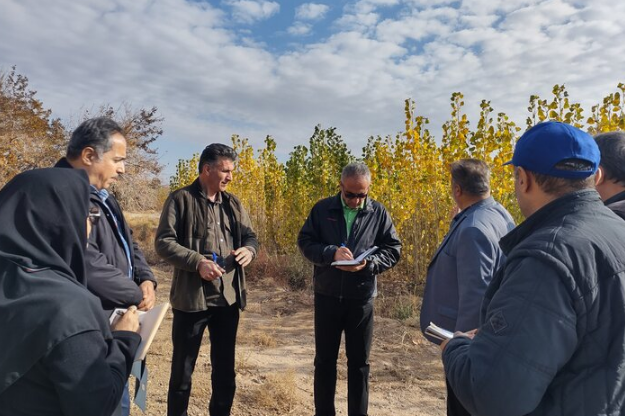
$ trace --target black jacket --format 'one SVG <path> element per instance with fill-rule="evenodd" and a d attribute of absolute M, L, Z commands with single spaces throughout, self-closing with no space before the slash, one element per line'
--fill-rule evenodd
<path fill-rule="evenodd" d="M 139 334 L 122 331 L 111 332 L 108 320 L 103 313 L 100 301 L 84 287 L 86 270 L 84 256 L 87 243 L 86 225 L 89 203 L 89 183 L 85 171 L 49 168 L 31 170 L 15 176 L 0 192 L 0 218 L 4 219 L 0 232 L 0 416 L 42 415 L 94 415 L 109 416 L 119 402 L 131 368 L 135 352 L 141 340 Z"/>
<path fill-rule="evenodd" d="M 366 299 L 376 296 L 376 275 L 388 270 L 400 260 L 401 244 L 389 214 L 381 203 L 368 198 L 363 209 L 358 212 L 348 240 L 340 193 L 317 202 L 311 211 L 298 236 L 298 245 L 303 255 L 314 264 L 314 291 L 319 294 L 341 298 Z M 373 246 L 379 246 L 378 250 L 366 259 L 368 264 L 364 269 L 358 272 L 345 272 L 331 266 L 336 250 L 344 243 L 351 251 L 355 257 Z"/>
<path fill-rule="evenodd" d="M 128 262 L 123 245 L 116 230 L 115 222 L 96 191 L 92 189 L 90 196 L 91 205 L 99 206 L 102 216 L 100 220 L 92 229 L 85 255 L 85 260 L 87 267 L 87 288 L 100 299 L 105 310 L 111 310 L 117 307 L 126 307 L 140 304 L 143 298 L 142 290 L 137 286 L 147 280 L 152 281 L 156 287 L 156 280 L 142 252 L 132 237 L 132 231 L 125 220 L 122 210 L 112 194 L 107 198 L 107 204 L 115 213 L 130 250 L 133 273 L 132 280 L 128 276 Z M 64 157 L 54 167 L 72 168 Z"/>
<path fill-rule="evenodd" d="M 608 199 L 604 202 L 606 206 L 619 216 L 625 220 L 625 191 L 615 195 Z"/>
<path fill-rule="evenodd" d="M 443 361 L 447 378 L 456 395 L 471 414 L 483 416 L 518 415 L 547 416 L 625 416 L 625 388 L 623 376 L 625 363 L 625 223 L 602 204 L 595 190 L 585 190 L 568 194 L 542 207 L 501 240 L 500 244 L 507 257 L 505 265 L 498 271 L 487 289 L 482 307 L 482 325 L 472 341 L 464 337 L 453 338 L 443 352 Z"/>

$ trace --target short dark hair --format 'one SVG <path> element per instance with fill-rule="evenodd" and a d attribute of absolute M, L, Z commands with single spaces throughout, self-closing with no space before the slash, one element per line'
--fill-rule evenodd
<path fill-rule="evenodd" d="M 205 148 L 201 154 L 198 166 L 198 170 L 201 175 L 204 164 L 208 164 L 212 166 L 222 158 L 226 158 L 233 161 L 233 162 L 237 160 L 237 155 L 233 148 L 223 144 L 217 143 L 212 143 Z"/>
<path fill-rule="evenodd" d="M 68 146 L 66 155 L 68 159 L 72 160 L 78 158 L 85 147 L 92 147 L 95 151 L 98 157 L 110 150 L 112 146 L 111 136 L 115 134 L 119 134 L 123 135 L 123 130 L 114 120 L 104 117 L 99 117 L 86 120 L 77 127 L 72 134 Z"/>
<path fill-rule="evenodd" d="M 614 132 L 602 133 L 595 136 L 595 140 L 600 150 L 601 156 L 600 165 L 605 173 L 606 179 L 625 186 L 625 132 L 621 131 Z"/>
<path fill-rule="evenodd" d="M 588 177 L 582 178 L 566 178 L 556 177 L 532 172 L 538 185 L 544 192 L 551 195 L 560 196 L 576 191 L 585 189 L 594 188 L 595 178 L 594 174 Z M 577 159 L 569 159 L 560 162 L 555 165 L 555 169 L 567 171 L 586 171 L 592 169 L 592 163 L 585 160 Z"/>
<path fill-rule="evenodd" d="M 488 166 L 484 161 L 476 159 L 462 159 L 452 163 L 450 166 L 452 182 L 460 187 L 463 191 L 475 196 L 481 196 L 489 192 L 490 188 L 490 170 Z"/>

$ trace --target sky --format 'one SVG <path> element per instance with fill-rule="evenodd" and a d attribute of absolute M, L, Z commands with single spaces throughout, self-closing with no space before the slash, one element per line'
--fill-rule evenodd
<path fill-rule="evenodd" d="M 581 103 L 587 112 L 625 80 L 625 3 L 612 0 L 327 0 L 314 2 L 255 0 L 0 0 L 0 70 L 8 71 L 14 64 L 53 115 L 68 123 L 86 109 L 96 109 L 103 104 L 118 108 L 125 104 L 138 109 L 156 106 L 163 121 L 164 134 L 156 143 L 166 179 L 175 172 L 176 161 L 189 158 L 214 141 L 229 144 L 232 133 L 248 139 L 253 148 L 260 149 L 267 134 L 277 141 L 277 155 L 283 162 L 296 145 L 306 145 L 317 124 L 325 128 L 334 127 L 357 157 L 370 136 L 393 136 L 404 129 L 404 100 L 410 98 L 416 102 L 417 114 L 430 118 L 429 131 L 440 140 L 442 124 L 450 117 L 450 94 L 462 91 L 471 126 L 476 127 L 480 101 L 489 100 L 496 113 L 505 112 L 519 125 L 524 126 L 530 94 L 550 98 L 554 84 L 565 84 L 572 101 Z"/>

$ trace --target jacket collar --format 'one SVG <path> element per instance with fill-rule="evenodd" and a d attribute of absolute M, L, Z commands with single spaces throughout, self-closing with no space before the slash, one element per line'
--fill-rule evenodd
<path fill-rule="evenodd" d="M 68 161 L 66 157 L 64 157 L 59 160 L 59 162 L 58 160 L 54 167 L 67 168 L 73 168 L 73 167 Z"/>
<path fill-rule="evenodd" d="M 192 189 L 204 199 L 207 199 L 207 196 L 202 187 L 198 177 L 194 181 L 191 185 L 190 185 Z M 230 195 L 228 192 L 224 191 L 220 191 L 221 202 L 224 203 L 229 203 L 230 201 Z"/>
<path fill-rule="evenodd" d="M 624 191 L 614 195 L 606 200 L 604 202 L 605 205 L 608 205 L 616 202 L 625 201 L 625 191 Z"/>
<path fill-rule="evenodd" d="M 537 230 L 556 219 L 561 218 L 571 212 L 576 211 L 589 204 L 601 203 L 598 193 L 593 189 L 586 189 L 567 194 L 547 204 L 538 210 L 500 240 L 500 246 L 506 255 L 519 244 Z"/>
<path fill-rule="evenodd" d="M 451 223 L 450 228 L 446 235 L 444 236 L 443 240 L 437 249 L 429 263 L 429 267 L 433 264 L 442 250 L 449 241 L 454 232 L 462 222 L 469 214 L 481 207 L 485 207 L 494 205 L 496 203 L 492 197 L 488 197 L 475 203 L 456 214 L 453 219 Z"/>
<path fill-rule="evenodd" d="M 458 213 L 454 216 L 453 221 L 456 221 L 463 217 L 466 217 L 467 215 L 481 207 L 494 206 L 495 202 L 492 196 L 489 197 L 481 200 L 471 205 Z"/>

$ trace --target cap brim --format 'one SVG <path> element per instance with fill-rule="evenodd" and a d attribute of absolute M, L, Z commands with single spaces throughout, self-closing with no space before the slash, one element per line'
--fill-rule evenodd
<path fill-rule="evenodd" d="M 507 162 L 502 165 L 503 166 L 512 165 L 513 163 L 513 161 L 511 160 Z"/>

